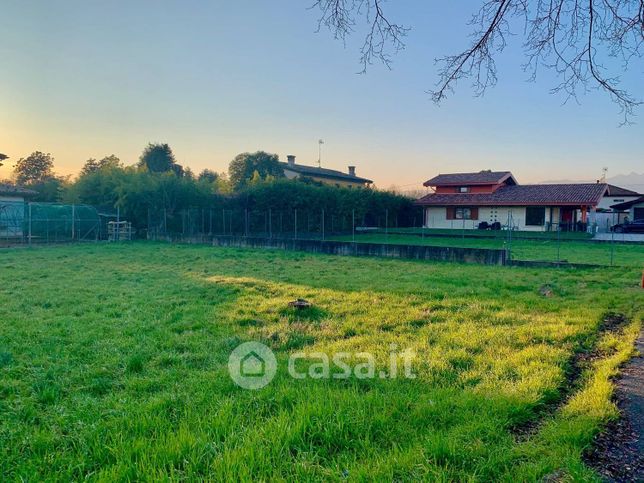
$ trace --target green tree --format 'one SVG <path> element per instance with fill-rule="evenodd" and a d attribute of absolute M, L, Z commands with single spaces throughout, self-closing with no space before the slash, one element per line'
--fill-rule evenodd
<path fill-rule="evenodd" d="M 3 161 L 4 161 L 9 158 L 8 156 L 2 153 L 0 153 L 0 167 L 3 166 Z"/>
<path fill-rule="evenodd" d="M 37 151 L 24 158 L 20 158 L 14 167 L 14 173 L 17 184 L 25 184 L 29 185 L 43 182 L 54 177 L 53 172 L 53 167 L 54 159 L 48 152 L 47 154 Z"/>
<path fill-rule="evenodd" d="M 263 151 L 259 151 L 254 153 L 242 153 L 236 156 L 231 162 L 229 166 L 229 178 L 234 190 L 239 189 L 247 185 L 253 178 L 258 179 L 265 180 L 269 177 L 278 178 L 285 176 L 279 161 L 277 154 L 270 154 Z"/>
<path fill-rule="evenodd" d="M 37 194 L 31 198 L 33 201 L 40 202 L 58 202 L 62 200 L 69 185 L 69 180 L 65 177 L 52 176 L 45 179 L 29 184 L 29 188 L 37 192 Z"/>
<path fill-rule="evenodd" d="M 167 144 L 157 144 L 149 143 L 147 147 L 144 150 L 139 160 L 138 166 L 152 173 L 163 173 L 171 171 L 178 175 L 183 175 L 183 168 L 176 164 L 176 159 L 169 145 Z"/>
<path fill-rule="evenodd" d="M 205 169 L 199 173 L 198 178 L 199 181 L 207 181 L 211 183 L 212 183 L 216 182 L 219 178 L 219 174 L 212 170 L 208 169 Z"/>
<path fill-rule="evenodd" d="M 118 168 L 122 167 L 122 164 L 119 158 L 113 154 L 105 157 L 98 161 L 93 158 L 88 159 L 85 163 L 81 171 L 80 175 L 83 176 L 103 169 Z"/>

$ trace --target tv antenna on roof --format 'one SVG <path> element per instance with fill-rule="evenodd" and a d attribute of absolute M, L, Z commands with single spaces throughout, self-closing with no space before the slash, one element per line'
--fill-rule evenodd
<path fill-rule="evenodd" d="M 318 165 L 321 169 L 321 152 L 322 146 L 324 143 L 325 142 L 321 139 L 319 139 L 318 142 L 318 155 L 319 153 L 318 160 Z"/>

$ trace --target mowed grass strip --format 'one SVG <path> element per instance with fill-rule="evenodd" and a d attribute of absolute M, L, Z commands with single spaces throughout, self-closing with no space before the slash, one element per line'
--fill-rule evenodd
<path fill-rule="evenodd" d="M 439 237 L 398 234 L 362 234 L 354 236 L 357 243 L 381 243 L 411 245 L 424 245 L 446 247 L 504 249 L 510 246 L 513 259 L 535 261 L 565 261 L 573 263 L 580 263 L 622 267 L 644 268 L 644 244 L 620 243 L 616 234 L 615 243 L 586 240 L 578 240 L 573 238 L 559 242 L 551 236 L 528 240 L 517 238 L 508 243 L 507 234 L 500 232 L 496 238 L 468 238 L 467 234 L 461 237 L 458 230 L 452 230 L 451 237 Z M 339 241 L 353 241 L 353 236 L 340 236 L 332 238 Z"/>
<path fill-rule="evenodd" d="M 316 255 L 300 253 L 138 243 L 129 245 L 94 245 L 0 251 L 0 473 L 3 480 L 226 479 L 307 479 L 311 480 L 410 479 L 489 481 L 493 479 L 535 480 L 553 473 L 579 479 L 595 478 L 580 456 L 603 421 L 615 415 L 609 379 L 629 355 L 644 311 L 638 270 L 542 270 Z M 287 356 L 295 351 L 373 352 L 379 368 L 385 368 L 391 345 L 415 350 L 415 379 L 292 380 L 286 372 Z M 277 377 L 259 392 L 240 389 L 229 379 L 226 364 L 231 350 L 246 340 L 259 340 L 274 348 L 279 362 Z M 585 369 L 569 397 L 567 374 L 575 352 L 599 348 L 602 356 Z M 600 321 L 607 312 L 624 312 L 632 321 L 623 332 L 599 334 Z M 315 303 L 312 310 L 297 311 L 286 304 L 299 296 Z M 516 430 L 529 424 L 535 428 L 527 437 Z"/>

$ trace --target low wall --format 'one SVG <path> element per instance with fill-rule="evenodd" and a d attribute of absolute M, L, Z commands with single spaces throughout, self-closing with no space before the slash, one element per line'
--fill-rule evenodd
<path fill-rule="evenodd" d="M 533 268 L 566 268 L 583 269 L 606 268 L 605 265 L 581 263 L 560 262 L 521 260 L 512 260 L 507 262 L 508 265 Z"/>
<path fill-rule="evenodd" d="M 504 265 L 506 261 L 506 251 L 501 249 L 484 249 L 390 244 L 370 243 L 360 243 L 333 241 L 309 240 L 277 239 L 248 237 L 214 236 L 212 242 L 214 246 L 248 248 L 258 248 L 292 250 L 338 255 L 357 256 L 368 256 L 432 260 L 493 265 Z"/>

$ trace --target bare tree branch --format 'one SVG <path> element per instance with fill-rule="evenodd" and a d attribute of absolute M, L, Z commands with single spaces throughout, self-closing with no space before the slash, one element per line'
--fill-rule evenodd
<path fill-rule="evenodd" d="M 356 19 L 363 16 L 367 25 L 367 32 L 361 50 L 360 62 L 362 66 L 361 74 L 366 72 L 368 66 L 372 64 L 374 60 L 379 61 L 391 69 L 392 55 L 405 48 L 403 38 L 407 35 L 409 28 L 390 22 L 384 13 L 382 5 L 384 0 L 317 0 L 310 8 L 317 8 L 323 13 L 318 21 L 318 31 L 324 26 L 334 33 L 335 38 L 345 42 L 347 36 L 353 32 L 356 27 Z"/>
<path fill-rule="evenodd" d="M 486 0 L 470 22 L 473 27 L 472 42 L 465 51 L 435 60 L 439 67 L 439 79 L 435 89 L 431 91 L 432 99 L 439 104 L 455 87 L 459 80 L 469 78 L 476 95 L 481 95 L 497 82 L 497 69 L 494 57 L 503 50 L 512 34 L 510 27 L 521 21 L 525 27 L 523 46 L 527 60 L 523 67 L 529 74 L 529 80 L 535 80 L 539 69 L 544 68 L 554 71 L 561 81 L 551 89 L 551 93 L 564 93 L 565 101 L 577 98 L 578 91 L 586 92 L 590 89 L 603 90 L 619 107 L 627 124 L 641 102 L 620 86 L 620 78 L 615 72 L 626 72 L 634 59 L 642 59 L 644 52 L 644 0 Z M 362 73 L 376 59 L 391 68 L 391 55 L 404 48 L 404 39 L 409 29 L 389 20 L 383 10 L 383 0 L 316 0 L 312 7 L 321 10 L 318 28 L 325 27 L 332 31 L 336 37 L 345 41 L 347 36 L 354 32 L 358 19 L 364 18 L 368 26 L 361 52 Z"/>

